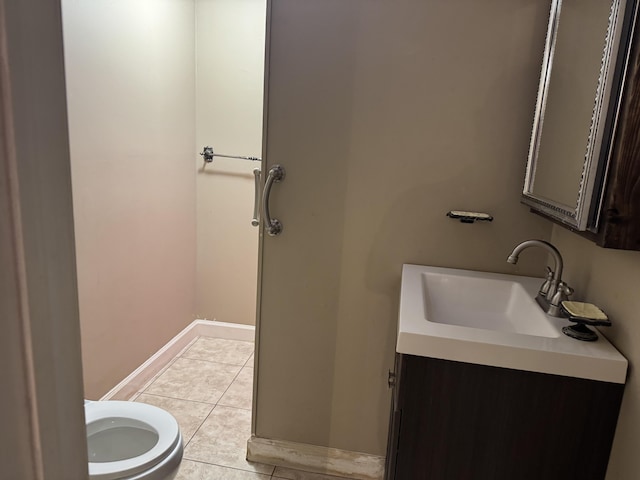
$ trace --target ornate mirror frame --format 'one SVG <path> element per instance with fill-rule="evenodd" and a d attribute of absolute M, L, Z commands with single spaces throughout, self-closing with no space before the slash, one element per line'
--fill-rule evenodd
<path fill-rule="evenodd" d="M 584 160 L 575 204 L 567 205 L 535 194 L 533 190 L 538 156 L 553 64 L 555 46 L 559 27 L 562 20 L 562 0 L 553 0 L 551 7 L 532 133 L 522 196 L 522 202 L 576 230 L 597 232 L 600 207 L 610 151 L 611 136 L 615 125 L 620 103 L 620 86 L 623 80 L 628 52 L 624 31 L 628 29 L 629 18 L 634 9 L 634 0 L 612 0 L 597 85 L 594 95 L 594 102 L 587 140 L 585 147 Z"/>

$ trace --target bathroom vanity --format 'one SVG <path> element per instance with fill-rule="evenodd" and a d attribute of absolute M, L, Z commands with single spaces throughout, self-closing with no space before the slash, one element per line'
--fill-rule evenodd
<path fill-rule="evenodd" d="M 451 480 L 455 479 L 492 480 L 589 480 L 604 479 L 623 393 L 627 367 L 627 360 L 600 334 L 597 342 L 581 342 L 563 335 L 560 329 L 568 324 L 567 320 L 544 315 L 534 300 L 541 279 L 526 277 L 411 265 L 404 265 L 403 270 L 395 373 L 391 376 L 393 400 L 387 457 L 386 480 Z"/>
<path fill-rule="evenodd" d="M 619 384 L 471 364 L 418 356 L 398 354 L 396 361 L 397 380 L 394 388 L 393 415 L 388 454 L 387 480 L 444 480 L 459 479 L 488 480 L 597 480 L 604 480 L 624 386 Z"/>

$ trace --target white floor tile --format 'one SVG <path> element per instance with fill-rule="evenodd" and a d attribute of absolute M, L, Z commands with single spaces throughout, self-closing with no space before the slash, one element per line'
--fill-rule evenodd
<path fill-rule="evenodd" d="M 183 460 L 175 480 L 266 480 L 271 477 L 266 474 L 261 474 L 203 463 L 187 460 Z"/>
<path fill-rule="evenodd" d="M 248 410 L 252 410 L 253 388 L 253 368 L 249 367 L 243 367 L 243 368 L 219 401 L 218 400 L 218 405 L 240 408 Z"/>
<path fill-rule="evenodd" d="M 254 343 L 250 342 L 207 337 L 199 337 L 180 357 L 226 364 L 244 366 L 254 351 Z"/>
<path fill-rule="evenodd" d="M 211 404 L 146 394 L 141 394 L 135 401 L 153 405 L 163 409 L 169 412 L 175 417 L 179 424 L 185 446 L 189 442 L 193 435 L 213 409 L 213 405 Z"/>
<path fill-rule="evenodd" d="M 246 461 L 246 446 L 251 434 L 251 412 L 247 410 L 220 406 L 216 406 L 208 417 L 192 438 L 184 453 L 184 458 L 192 460 L 266 474 L 270 474 L 275 470 L 273 466 Z"/>
<path fill-rule="evenodd" d="M 240 366 L 230 365 L 183 358 L 179 358 L 143 392 L 162 396 L 209 403 L 216 403 L 227 389 L 240 370 Z"/>

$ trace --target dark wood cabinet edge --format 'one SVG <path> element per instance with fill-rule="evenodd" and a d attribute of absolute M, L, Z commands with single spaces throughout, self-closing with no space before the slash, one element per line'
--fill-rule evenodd
<path fill-rule="evenodd" d="M 640 26 L 636 17 L 631 40 L 627 70 L 616 129 L 614 133 L 607 181 L 596 242 L 600 247 L 630 250 L 640 250 L 640 158 L 640 87 Z"/>

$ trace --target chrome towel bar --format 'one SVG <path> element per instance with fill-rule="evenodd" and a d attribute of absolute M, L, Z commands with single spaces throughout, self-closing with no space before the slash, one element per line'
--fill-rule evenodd
<path fill-rule="evenodd" d="M 214 147 L 208 146 L 203 147 L 203 151 L 199 153 L 203 158 L 206 163 L 211 163 L 214 157 L 230 158 L 235 159 L 247 160 L 252 161 L 261 161 L 261 158 L 249 156 L 228 155 L 224 154 L 216 153 L 213 148 Z"/>
<path fill-rule="evenodd" d="M 260 217 L 259 216 L 260 194 L 260 188 L 261 172 L 260 168 L 254 168 L 253 171 L 255 183 L 254 198 L 254 206 L 253 217 L 251 223 L 252 226 L 258 226 Z"/>

